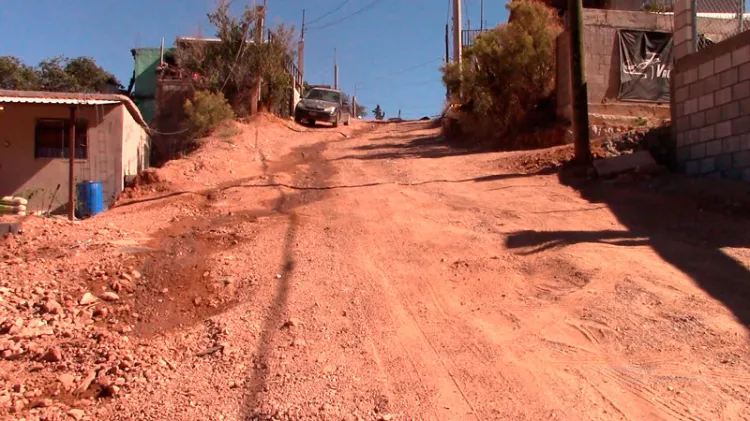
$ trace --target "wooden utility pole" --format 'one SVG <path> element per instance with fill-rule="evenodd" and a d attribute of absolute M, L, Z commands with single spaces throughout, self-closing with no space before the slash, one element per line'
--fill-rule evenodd
<path fill-rule="evenodd" d="M 450 62 L 450 53 L 449 49 L 450 41 L 450 33 L 449 24 L 446 23 L 445 28 L 445 63 L 447 66 Z M 450 100 L 450 91 L 446 86 L 446 98 Z"/>
<path fill-rule="evenodd" d="M 303 8 L 302 17 L 302 25 L 301 29 L 300 40 L 298 44 L 298 70 L 300 77 L 304 82 L 304 47 L 305 25 L 305 11 Z"/>
<path fill-rule="evenodd" d="M 453 41 L 454 43 L 453 48 L 454 62 L 459 63 L 461 62 L 462 50 L 462 21 L 461 0 L 453 0 Z"/>
<path fill-rule="evenodd" d="M 481 33 L 484 29 L 484 0 L 481 0 L 480 7 L 480 31 Z"/>
<path fill-rule="evenodd" d="M 334 48 L 334 89 L 338 89 L 338 79 L 339 71 L 338 73 L 337 54 L 337 50 L 338 49 Z"/>
<path fill-rule="evenodd" d="M 583 13 L 582 0 L 568 0 L 568 21 L 571 40 L 571 66 L 573 101 L 573 131 L 575 138 L 575 159 L 579 164 L 588 165 L 591 160 L 591 153 L 589 137 L 589 130 L 587 85 L 585 69 L 585 47 L 583 37 Z"/>
<path fill-rule="evenodd" d="M 76 124 L 78 117 L 77 106 L 72 106 L 70 110 L 70 120 L 68 145 L 69 151 L 69 184 L 68 207 L 68 214 L 69 220 L 73 221 L 75 218 L 75 194 L 76 192 L 74 170 L 75 164 L 75 148 L 76 128 Z"/>
<path fill-rule="evenodd" d="M 267 0 L 264 0 L 264 5 L 259 8 L 260 13 L 258 19 L 254 36 L 254 41 L 257 48 L 262 48 L 263 40 L 263 35 L 265 31 L 265 22 L 267 10 Z M 261 96 L 262 82 L 262 75 L 258 74 L 256 77 L 254 92 L 251 96 L 250 115 L 258 113 L 258 107 Z"/>

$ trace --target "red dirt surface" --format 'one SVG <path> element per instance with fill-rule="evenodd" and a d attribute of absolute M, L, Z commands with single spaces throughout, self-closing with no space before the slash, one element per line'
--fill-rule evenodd
<path fill-rule="evenodd" d="M 353 122 L 353 127 L 308 129 L 268 117 L 242 125 L 230 141 L 216 136 L 194 154 L 156 171 L 161 191 L 138 191 L 105 214 L 75 224 L 53 219 L 27 218 L 23 234 L 0 242 L 0 414 L 9 419 L 186 420 L 647 420 L 736 420 L 750 414 L 750 337 L 750 223 L 728 207 L 706 208 L 694 194 L 694 181 L 674 176 L 635 180 L 593 181 L 555 169 L 571 155 L 569 146 L 537 152 L 479 153 L 446 147 L 431 122 L 381 123 Z M 101 298 L 91 304 L 79 304 L 86 291 Z M 732 184 L 733 197 L 741 198 L 749 190 Z"/>

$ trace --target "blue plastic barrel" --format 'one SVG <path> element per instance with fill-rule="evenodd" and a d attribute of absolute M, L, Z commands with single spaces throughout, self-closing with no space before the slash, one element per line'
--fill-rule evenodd
<path fill-rule="evenodd" d="M 86 181 L 87 182 L 82 182 L 77 185 L 77 200 L 78 202 L 76 207 L 79 218 L 87 218 L 103 212 L 104 208 L 102 183 L 98 182 Z"/>

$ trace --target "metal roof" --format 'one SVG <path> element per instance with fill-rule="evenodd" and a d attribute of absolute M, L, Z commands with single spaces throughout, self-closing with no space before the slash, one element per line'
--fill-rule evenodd
<path fill-rule="evenodd" d="M 91 106 L 102 105 L 110 105 L 123 104 L 138 123 L 149 131 L 148 125 L 135 104 L 126 96 L 118 94 L 86 93 L 53 92 L 39 91 L 0 90 L 0 104 L 5 103 L 49 104 L 66 105 L 87 105 Z"/>
<path fill-rule="evenodd" d="M 0 97 L 0 103 L 24 103 L 47 104 L 83 105 L 101 105 L 120 104 L 120 101 L 95 99 L 84 99 L 62 98 L 34 97 L 1 96 Z"/>

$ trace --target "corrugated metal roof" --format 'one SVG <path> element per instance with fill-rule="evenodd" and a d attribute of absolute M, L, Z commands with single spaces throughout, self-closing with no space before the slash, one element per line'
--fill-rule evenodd
<path fill-rule="evenodd" d="M 32 97 L 0 96 L 0 103 L 25 103 L 48 104 L 84 105 L 101 105 L 120 104 L 120 101 L 93 99 L 54 98 Z"/>
<path fill-rule="evenodd" d="M 22 103 L 45 104 L 72 105 L 92 105 L 90 106 L 102 105 L 123 104 L 137 122 L 147 130 L 151 130 L 138 109 L 131 99 L 126 96 L 117 94 L 85 93 L 53 92 L 41 91 L 0 90 L 0 103 Z"/>

